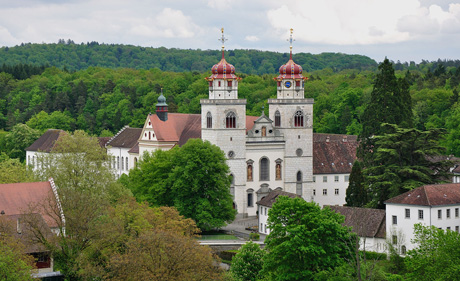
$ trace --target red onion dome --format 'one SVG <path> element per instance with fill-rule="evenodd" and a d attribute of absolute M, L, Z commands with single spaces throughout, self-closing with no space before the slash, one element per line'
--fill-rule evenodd
<path fill-rule="evenodd" d="M 220 62 L 214 65 L 211 70 L 212 70 L 212 74 L 211 76 L 207 78 L 207 80 L 222 79 L 238 79 L 240 78 L 235 75 L 235 67 L 232 65 L 226 62 L 226 61 L 223 54 L 222 53 L 222 58 Z"/>
<path fill-rule="evenodd" d="M 285 64 L 280 67 L 279 71 L 280 75 L 276 78 L 276 80 L 289 79 L 299 79 L 306 80 L 307 78 L 302 75 L 303 70 L 302 67 L 294 62 L 291 57 L 289 61 Z"/>

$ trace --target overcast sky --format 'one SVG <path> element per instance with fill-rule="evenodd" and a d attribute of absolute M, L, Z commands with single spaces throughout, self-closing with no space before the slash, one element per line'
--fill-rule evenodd
<path fill-rule="evenodd" d="M 220 49 L 220 28 L 225 27 L 226 49 L 254 49 L 284 52 L 289 52 L 289 29 L 294 28 L 293 51 L 314 53 L 337 52 L 366 55 L 380 62 L 386 57 L 394 61 L 413 61 L 445 59 L 460 59 L 460 0 L 287 0 L 170 0 L 166 1 L 152 0 L 0 0 L 0 46 L 13 46 L 23 43 L 56 43 L 60 39 L 71 39 L 77 43 L 95 41 L 102 43 L 115 43 L 145 46 L 190 49 Z"/>

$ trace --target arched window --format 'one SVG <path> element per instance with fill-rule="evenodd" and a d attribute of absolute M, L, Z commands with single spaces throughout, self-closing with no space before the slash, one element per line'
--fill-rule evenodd
<path fill-rule="evenodd" d="M 281 123 L 281 115 L 279 111 L 277 110 L 275 113 L 275 125 L 276 127 L 280 127 Z"/>
<path fill-rule="evenodd" d="M 138 160 L 137 157 L 134 158 L 134 162 L 135 168 L 137 165 Z"/>
<path fill-rule="evenodd" d="M 124 158 L 122 155 L 121 160 L 121 170 L 124 170 Z"/>
<path fill-rule="evenodd" d="M 210 112 L 208 112 L 206 116 L 206 128 L 212 128 L 212 116 Z"/>
<path fill-rule="evenodd" d="M 303 127 L 304 125 L 304 117 L 302 111 L 298 110 L 299 111 L 296 111 L 294 118 L 294 126 L 297 127 Z"/>
<path fill-rule="evenodd" d="M 235 178 L 233 174 L 230 174 L 231 181 L 230 190 L 231 195 L 234 197 L 235 193 L 234 195 L 235 192 L 234 189 L 235 191 Z"/>
<path fill-rule="evenodd" d="M 129 170 L 128 163 L 128 157 L 125 158 L 126 162 L 126 166 L 125 167 L 127 171 Z"/>
<path fill-rule="evenodd" d="M 252 189 L 248 189 L 247 192 L 247 206 L 249 207 L 253 207 L 254 205 L 254 195 L 253 197 L 254 190 Z"/>
<path fill-rule="evenodd" d="M 401 253 L 402 255 L 406 255 L 406 246 L 402 245 L 404 246 L 401 246 Z"/>
<path fill-rule="evenodd" d="M 117 156 L 117 169 L 121 168 L 120 167 L 120 158 L 121 157 Z"/>
<path fill-rule="evenodd" d="M 298 171 L 296 177 L 296 194 L 302 196 L 302 172 L 300 171 Z"/>
<path fill-rule="evenodd" d="M 234 112 L 229 112 L 226 117 L 226 128 L 236 128 L 236 116 Z"/>
<path fill-rule="evenodd" d="M 262 158 L 261 157 L 260 164 L 260 181 L 269 181 L 269 162 L 268 158 L 264 158 L 266 157 Z"/>

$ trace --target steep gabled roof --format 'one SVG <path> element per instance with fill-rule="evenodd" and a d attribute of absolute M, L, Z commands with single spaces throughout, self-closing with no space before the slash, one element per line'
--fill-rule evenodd
<path fill-rule="evenodd" d="M 56 221 L 46 213 L 40 208 L 39 209 L 40 204 L 46 204 L 47 199 L 55 201 L 55 198 L 50 181 L 45 182 L 12 183 L 10 184 L 0 184 L 0 212 L 4 212 L 5 215 L 15 215 L 27 213 L 31 211 L 35 212 L 39 211 L 47 223 L 51 227 L 56 227 Z"/>
<path fill-rule="evenodd" d="M 137 142 L 142 132 L 142 128 L 132 128 L 128 126 L 123 127 L 118 133 L 107 142 L 106 146 L 118 147 L 125 148 L 131 148 L 136 145 Z"/>
<path fill-rule="evenodd" d="M 460 204 L 460 183 L 451 183 L 447 184 L 425 185 L 404 193 L 385 201 L 385 204 L 405 204 L 409 205 L 430 206 L 452 205 L 456 204 Z"/>
<path fill-rule="evenodd" d="M 351 135 L 329 134 L 325 134 L 313 133 L 313 174 L 344 174 L 351 173 L 352 166 L 356 158 L 356 150 L 358 145 L 357 136 Z"/>
<path fill-rule="evenodd" d="M 246 129 L 247 131 L 253 128 L 255 121 L 260 117 L 254 116 L 246 116 Z"/>
<path fill-rule="evenodd" d="M 296 194 L 279 190 L 274 190 L 264 197 L 259 201 L 256 204 L 267 207 L 272 207 L 272 206 L 276 201 L 279 196 L 286 196 L 292 198 L 301 198 L 301 196 Z"/>
<path fill-rule="evenodd" d="M 48 129 L 45 133 L 30 146 L 25 150 L 28 151 L 37 151 L 50 152 L 54 147 L 59 138 L 62 134 L 65 134 L 65 131 L 61 130 L 53 129 Z"/>
<path fill-rule="evenodd" d="M 156 114 L 149 115 L 149 118 L 158 141 L 179 142 L 177 143 L 185 144 L 186 141 L 191 138 L 201 138 L 201 114 L 189 114 L 173 113 L 169 113 L 167 121 L 161 121 Z"/>
<path fill-rule="evenodd" d="M 353 231 L 361 237 L 370 237 L 385 238 L 386 224 L 386 219 L 385 210 L 365 208 L 352 207 L 338 206 L 325 206 L 338 213 L 342 214 L 345 218 L 343 225 L 351 227 Z"/>

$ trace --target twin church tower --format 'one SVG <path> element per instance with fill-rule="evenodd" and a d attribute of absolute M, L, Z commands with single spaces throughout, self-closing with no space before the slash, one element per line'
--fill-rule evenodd
<path fill-rule="evenodd" d="M 255 203 L 271 191 L 277 189 L 298 194 L 310 202 L 313 195 L 312 191 L 313 169 L 313 99 L 305 99 L 304 84 L 307 78 L 302 75 L 302 67 L 294 62 L 292 58 L 292 28 L 290 36 L 290 57 L 288 62 L 280 67 L 279 76 L 275 78 L 277 85 L 277 99 L 268 99 L 269 111 L 269 117 L 264 114 L 260 117 L 246 116 L 246 99 L 238 99 L 238 84 L 241 79 L 235 75 L 235 67 L 227 62 L 224 55 L 224 44 L 226 40 L 222 29 L 222 60 L 212 67 L 212 75 L 206 78 L 209 84 L 209 99 L 201 99 L 201 139 L 207 140 L 221 148 L 227 156 L 227 163 L 230 168 L 232 176 L 231 192 L 234 197 L 234 206 L 240 215 L 256 215 L 257 208 Z"/>

